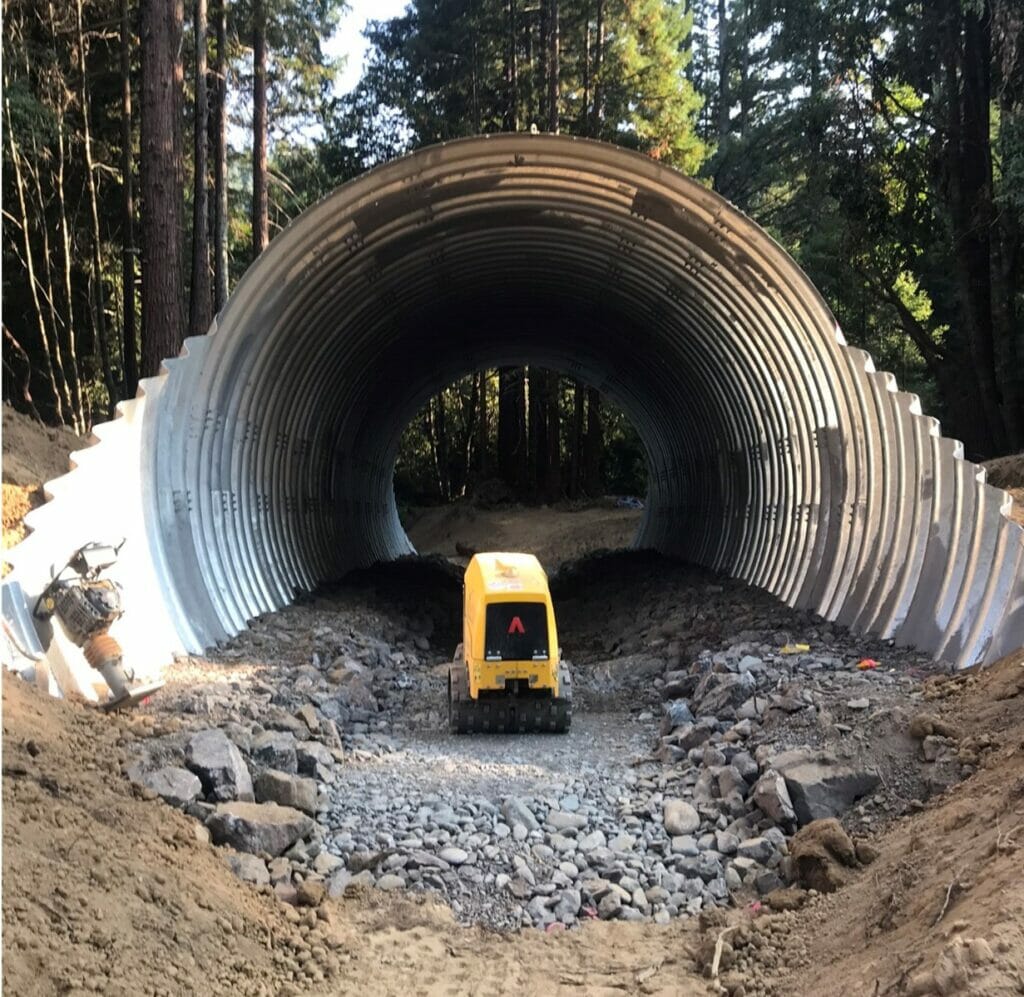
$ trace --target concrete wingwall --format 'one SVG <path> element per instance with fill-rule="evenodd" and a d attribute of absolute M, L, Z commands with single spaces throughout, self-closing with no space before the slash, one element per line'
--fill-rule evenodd
<path fill-rule="evenodd" d="M 153 674 L 176 652 L 199 651 L 241 630 L 248 620 L 351 568 L 412 551 L 396 510 L 391 479 L 401 431 L 428 397 L 459 375 L 485 367 L 530 363 L 551 367 L 601 390 L 624 409 L 645 444 L 651 485 L 638 543 L 731 574 L 843 624 L 918 646 L 961 667 L 992 660 L 1024 643 L 1024 531 L 1008 519 L 1010 497 L 985 484 L 983 469 L 964 460 L 960 443 L 941 437 L 938 424 L 862 351 L 848 346 L 823 300 L 798 267 L 764 231 L 707 188 L 645 157 L 604 144 L 558 136 L 494 135 L 432 147 L 371 171 L 312 207 L 278 235 L 245 275 L 207 336 L 193 339 L 96 433 L 99 445 L 74 455 L 75 471 L 47 485 L 53 500 L 30 515 L 31 537 L 8 554 L 24 591 L 31 596 L 46 582 L 49 566 L 89 539 L 128 540 L 114 574 L 126 588 L 127 613 L 114 631 L 139 673 Z M 48 651 L 66 685 L 83 673 L 58 636 Z"/>

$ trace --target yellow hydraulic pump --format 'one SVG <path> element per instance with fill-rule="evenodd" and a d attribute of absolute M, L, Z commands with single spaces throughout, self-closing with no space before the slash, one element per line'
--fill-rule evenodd
<path fill-rule="evenodd" d="M 465 573 L 463 637 L 449 669 L 449 721 L 452 732 L 566 732 L 571 720 L 571 678 L 567 664 L 560 660 L 555 617 L 546 575 L 535 556 L 521 553 L 478 553 L 472 558 Z"/>

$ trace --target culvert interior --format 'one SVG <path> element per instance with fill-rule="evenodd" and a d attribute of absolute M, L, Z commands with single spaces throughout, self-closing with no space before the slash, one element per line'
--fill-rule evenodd
<path fill-rule="evenodd" d="M 827 307 L 800 269 L 764 232 L 710 190 L 648 159 L 607 145 L 555 136 L 502 135 L 435 146 L 370 172 L 314 206 L 280 234 L 244 277 L 208 336 L 196 339 L 98 434 L 104 443 L 76 457 L 79 469 L 50 486 L 57 500 L 33 515 L 34 536 L 13 557 L 26 592 L 37 590 L 46 565 L 76 539 L 112 531 L 131 537 L 120 569 L 129 592 L 141 593 L 148 614 L 125 615 L 122 644 L 146 643 L 148 658 L 202 648 L 237 632 L 252 618 L 347 570 L 411 551 L 393 502 L 393 467 L 401 431 L 429 396 L 461 374 L 485 367 L 531 363 L 555 369 L 601 390 L 623 409 L 645 443 L 650 495 L 637 543 L 726 572 L 842 623 L 916 645 L 962 665 L 993 659 L 1024 641 L 1024 559 L 1021 529 L 1007 519 L 1008 497 L 995 489 L 888 374 L 875 372 L 866 353 L 847 347 Z M 127 483 L 117 501 L 83 503 L 70 515 L 70 495 L 96 494 L 113 471 Z"/>

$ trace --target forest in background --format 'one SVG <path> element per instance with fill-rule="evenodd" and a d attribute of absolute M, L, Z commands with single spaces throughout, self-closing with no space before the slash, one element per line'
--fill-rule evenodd
<path fill-rule="evenodd" d="M 344 181 L 405 151 L 441 140 L 503 130 L 558 131 L 616 142 L 668 163 L 714 188 L 767 228 L 807 271 L 834 311 L 848 341 L 870 351 L 976 459 L 1024 449 L 1024 11 L 1016 0 L 519 0 L 413 0 L 401 17 L 368 24 L 369 58 L 352 93 L 336 93 L 337 71 L 322 45 L 346 14 L 342 0 L 210 0 L 138 0 L 8 0 L 3 21 L 3 396 L 28 413 L 84 431 L 177 352 L 185 335 L 202 334 L 245 268 L 291 217 Z M 637 491 L 640 445 L 622 417 L 589 388 L 543 370 L 472 372 L 432 400 L 403 436 L 400 480 L 416 493 L 450 499 L 495 476 L 524 498 Z"/>

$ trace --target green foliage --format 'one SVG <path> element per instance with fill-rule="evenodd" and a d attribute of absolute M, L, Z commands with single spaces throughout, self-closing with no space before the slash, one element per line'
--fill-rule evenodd
<path fill-rule="evenodd" d="M 508 129 L 513 121 L 519 129 L 546 128 L 549 115 L 546 81 L 545 4 L 516 4 L 515 25 L 510 33 L 508 0 L 414 0 L 402 17 L 371 23 L 365 32 L 372 48 L 361 82 L 336 113 L 350 128 L 359 161 L 368 167 L 415 147 L 466 136 Z M 602 26 L 604 42 L 599 51 L 595 3 L 559 2 L 559 120 L 562 131 L 601 138 L 638 149 L 691 173 L 697 171 L 707 151 L 693 127 L 702 102 L 687 76 L 691 19 L 684 3 L 661 0 L 603 0 Z M 514 34 L 517 83 L 514 92 L 510 82 L 510 34 Z"/>

